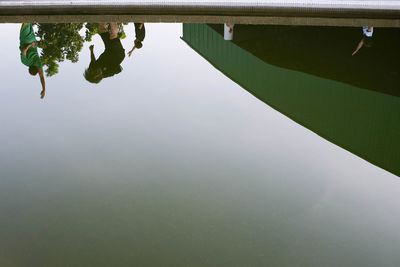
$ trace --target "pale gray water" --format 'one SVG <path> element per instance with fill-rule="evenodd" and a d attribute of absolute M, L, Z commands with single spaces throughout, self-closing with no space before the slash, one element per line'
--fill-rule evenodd
<path fill-rule="evenodd" d="M 0 266 L 398 266 L 400 241 L 398 226 L 400 222 L 400 180 L 395 176 L 332 144 L 264 104 L 212 67 L 181 40 L 181 24 L 148 24 L 144 47 L 122 63 L 124 71 L 95 85 L 89 84 L 82 75 L 89 62 L 88 42 L 83 49 L 78 63 L 65 62 L 60 65 L 59 74 L 47 79 L 47 93 L 44 101 L 39 99 L 40 85 L 37 77 L 31 77 L 19 61 L 18 40 L 19 25 L 0 25 L 3 37 L 0 71 L 2 75 L 0 106 L 1 137 L 0 162 Z M 126 27 L 127 38 L 122 41 L 126 51 L 130 48 L 133 38 L 133 25 Z M 97 56 L 102 50 L 101 40 L 97 34 L 93 39 Z"/>

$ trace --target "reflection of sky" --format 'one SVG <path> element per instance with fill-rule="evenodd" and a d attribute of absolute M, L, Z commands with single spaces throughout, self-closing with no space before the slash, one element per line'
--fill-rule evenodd
<path fill-rule="evenodd" d="M 19 25 L 0 25 L 3 36 L 1 56 L 4 62 L 0 67 L 2 78 L 0 105 L 1 138 L 0 165 L 0 260 L 11 263 L 42 262 L 51 254 L 50 262 L 74 263 L 79 262 L 103 264 L 128 261 L 133 258 L 142 263 L 190 263 L 207 264 L 206 259 L 217 265 L 279 263 L 286 265 L 322 266 L 334 262 L 339 266 L 347 265 L 374 266 L 395 266 L 400 237 L 397 227 L 400 222 L 400 181 L 393 175 L 328 142 L 265 105 L 217 71 L 179 39 L 181 32 L 181 24 L 146 24 L 146 37 L 143 48 L 124 60 L 122 73 L 93 85 L 84 80 L 83 72 L 89 63 L 88 43 L 84 46 L 78 63 L 62 62 L 57 75 L 46 80 L 47 92 L 45 100 L 40 101 L 40 83 L 38 77 L 31 77 L 19 61 L 18 38 Z M 127 52 L 132 46 L 134 33 L 132 24 L 126 27 L 127 38 L 122 41 Z M 101 39 L 97 35 L 93 39 L 96 57 L 103 51 Z M 94 255 L 99 258 L 91 262 L 89 258 Z"/>

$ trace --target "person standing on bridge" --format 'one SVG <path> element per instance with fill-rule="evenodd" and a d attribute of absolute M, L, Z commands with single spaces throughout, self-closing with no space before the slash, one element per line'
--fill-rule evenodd
<path fill-rule="evenodd" d="M 99 57 L 97 60 L 94 54 L 94 44 L 89 47 L 91 55 L 91 61 L 89 67 L 85 70 L 84 75 L 86 80 L 92 83 L 98 83 L 104 78 L 110 77 L 121 72 L 122 68 L 121 64 L 125 57 L 125 51 L 118 36 L 118 25 L 114 22 L 110 22 L 110 32 L 108 32 L 108 28 L 106 23 L 99 23 L 99 33 L 102 39 L 105 46 L 105 50 Z"/>
<path fill-rule="evenodd" d="M 225 23 L 224 26 L 224 40 L 232 41 L 233 39 L 233 32 L 234 24 L 232 23 Z"/>
<path fill-rule="evenodd" d="M 38 45 L 33 28 L 32 23 L 22 23 L 20 31 L 20 44 L 19 48 L 21 52 L 20 56 L 21 58 L 21 62 L 25 65 L 29 67 L 29 73 L 35 77 L 39 72 L 39 75 L 42 87 L 41 95 L 41 99 L 43 99 L 45 95 L 45 81 L 43 71 L 43 67 L 38 53 L 37 46 Z"/>
<path fill-rule="evenodd" d="M 352 54 L 353 57 L 363 46 L 367 47 L 371 47 L 372 45 L 373 27 L 371 26 L 364 26 L 363 29 L 363 35 L 361 40 L 358 45 L 356 49 Z"/>
<path fill-rule="evenodd" d="M 133 48 L 128 52 L 129 57 L 130 57 L 135 49 L 139 49 L 142 48 L 143 44 L 141 43 L 144 41 L 145 35 L 145 28 L 144 23 L 134 23 L 135 31 L 135 39 Z"/>

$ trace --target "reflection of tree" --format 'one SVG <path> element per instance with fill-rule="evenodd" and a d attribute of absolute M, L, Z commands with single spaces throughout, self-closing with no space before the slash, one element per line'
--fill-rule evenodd
<path fill-rule="evenodd" d="M 46 72 L 47 76 L 52 76 L 58 73 L 59 62 L 62 62 L 66 59 L 76 63 L 79 59 L 79 53 L 81 50 L 85 41 L 91 41 L 92 36 L 98 32 L 98 23 L 66 23 L 44 24 L 40 23 L 36 24 L 38 28 L 37 37 L 40 41 L 39 46 L 42 49 L 41 54 L 42 65 L 47 67 Z M 121 39 L 125 38 L 125 32 L 124 34 L 123 24 L 119 23 L 119 36 Z"/>
<path fill-rule="evenodd" d="M 87 41 L 91 41 L 91 37 L 95 34 L 98 33 L 99 25 L 98 23 L 86 23 L 85 25 L 86 31 L 86 35 L 87 37 L 89 33 L 90 34 L 89 39 L 85 40 Z M 118 38 L 123 39 L 127 36 L 126 35 L 124 31 L 124 25 L 127 25 L 127 23 L 117 23 L 119 28 L 118 31 Z"/>

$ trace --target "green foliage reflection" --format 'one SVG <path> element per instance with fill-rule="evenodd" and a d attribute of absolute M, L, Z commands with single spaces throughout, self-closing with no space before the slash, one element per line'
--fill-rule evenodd
<path fill-rule="evenodd" d="M 54 23 L 50 24 L 46 23 L 36 23 L 38 30 L 36 35 L 39 41 L 39 47 L 42 49 L 41 54 L 41 62 L 46 68 L 45 72 L 48 77 L 57 74 L 58 72 L 59 63 L 64 61 L 66 59 L 76 63 L 79 59 L 79 53 L 82 49 L 84 42 L 91 41 L 93 36 L 98 32 L 98 23 Z M 119 29 L 118 37 L 122 39 L 126 37 L 124 30 L 124 24 L 118 23 Z"/>

